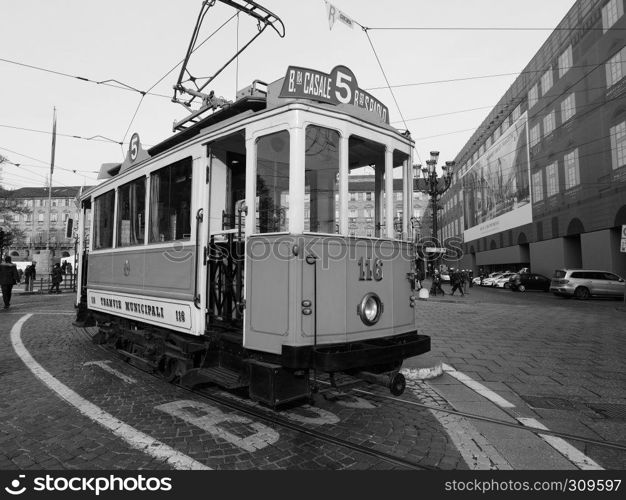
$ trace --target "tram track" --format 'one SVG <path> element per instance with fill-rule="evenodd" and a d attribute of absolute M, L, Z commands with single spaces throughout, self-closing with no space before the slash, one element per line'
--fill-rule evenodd
<path fill-rule="evenodd" d="M 192 389 L 176 383 L 168 383 L 195 396 L 223 406 L 261 421 L 293 431 L 323 443 L 341 447 L 398 467 L 409 470 L 439 470 L 439 468 L 423 464 L 351 441 L 324 432 L 292 421 L 269 409 L 255 406 L 251 403 L 247 403 L 245 399 L 238 401 L 231 397 L 224 397 L 205 389 Z M 139 372 L 146 374 L 161 382 L 166 382 L 162 377 L 131 362 L 127 362 L 128 366 Z M 102 350 L 119 358 L 121 357 L 116 351 L 103 345 L 98 345 Z M 90 341 L 93 336 L 86 329 L 77 327 Z"/>
<path fill-rule="evenodd" d="M 352 388 L 350 390 L 356 393 L 373 398 L 387 400 L 410 405 L 424 409 L 441 412 L 474 420 L 478 420 L 521 430 L 525 430 L 538 435 L 547 435 L 580 442 L 587 444 L 601 446 L 622 451 L 626 451 L 626 444 L 615 442 L 598 440 L 577 435 L 546 429 L 542 429 L 526 426 L 520 423 L 516 423 L 466 412 L 459 411 L 426 404 L 386 395 L 378 394 L 360 389 Z M 518 417 L 507 412 L 513 419 Z"/>
<path fill-rule="evenodd" d="M 253 406 L 244 399 L 237 401 L 233 398 L 222 397 L 204 389 L 193 389 L 177 384 L 172 384 L 178 388 L 199 397 L 272 424 L 283 427 L 329 444 L 342 447 L 380 460 L 403 468 L 415 470 L 440 470 L 436 467 L 422 464 L 391 454 L 370 448 L 366 446 L 293 422 L 271 410 Z M 355 387 L 349 382 L 345 394 L 353 393 L 370 400 L 378 401 L 382 400 L 407 405 L 424 410 L 434 411 L 511 428 L 527 431 L 538 436 L 543 435 L 554 436 L 559 438 L 622 451 L 626 451 L 626 445 L 622 443 L 594 439 L 583 436 L 553 430 L 534 428 L 518 423 L 419 402 L 369 391 Z M 156 380 L 163 381 L 161 377 L 136 365 L 129 363 L 134 369 L 150 375 Z M 117 355 L 116 351 L 104 346 L 99 346 L 106 352 Z M 316 381 L 330 387 L 331 384 L 322 380 Z M 85 335 L 91 339 L 91 335 L 83 329 L 79 329 L 85 331 Z M 516 418 L 515 414 L 510 417 Z"/>

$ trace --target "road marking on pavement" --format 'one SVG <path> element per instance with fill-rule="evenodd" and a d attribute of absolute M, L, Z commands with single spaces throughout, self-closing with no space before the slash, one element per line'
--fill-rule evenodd
<path fill-rule="evenodd" d="M 470 470 L 512 470 L 512 466 L 498 451 L 471 423 L 464 418 L 457 415 L 447 413 L 444 408 L 440 411 L 429 408 L 430 413 L 437 419 L 458 451 Z M 432 404 L 432 400 L 440 396 L 424 382 L 412 381 L 407 385 L 420 402 L 424 404 Z"/>
<path fill-rule="evenodd" d="M 33 374 L 65 401 L 76 408 L 80 413 L 109 430 L 115 435 L 125 441 L 128 445 L 157 459 L 164 461 L 176 469 L 191 470 L 211 470 L 211 468 L 174 449 L 150 436 L 143 433 L 111 415 L 79 395 L 58 380 L 42 367 L 31 355 L 25 347 L 21 339 L 21 331 L 23 324 L 34 314 L 27 314 L 17 321 L 11 330 L 11 340 L 16 353 Z"/>
<path fill-rule="evenodd" d="M 232 414 L 227 414 L 214 407 L 202 402 L 190 400 L 178 400 L 173 402 L 160 405 L 155 408 L 194 425 L 217 437 L 221 438 L 245 451 L 252 452 L 262 449 L 271 444 L 277 442 L 280 436 L 277 432 L 261 423 L 255 422 L 246 417 Z M 239 425 L 236 434 L 227 430 L 227 426 L 234 428 L 233 424 L 241 424 L 253 430 L 244 437 L 240 436 L 246 431 Z"/>
<path fill-rule="evenodd" d="M 452 367 L 444 363 L 443 366 L 443 371 L 456 379 L 482 396 L 488 399 L 497 405 L 503 408 L 515 408 L 515 405 L 511 403 L 488 388 L 463 373 L 456 370 Z"/>
<path fill-rule="evenodd" d="M 93 365 L 98 366 L 107 372 L 112 374 L 116 376 L 125 382 L 129 384 L 136 384 L 136 379 L 126 375 L 119 371 L 107 365 L 112 362 L 109 360 L 104 361 L 92 361 L 83 363 L 83 366 L 88 366 Z"/>
<path fill-rule="evenodd" d="M 561 438 L 538 433 L 540 437 L 554 448 L 572 463 L 581 469 L 586 470 L 604 470 L 601 466 L 585 455 L 576 448 L 572 446 Z M 443 365 L 444 371 L 481 395 L 503 408 L 515 408 L 515 405 L 511 403 L 486 387 L 463 373 L 444 363 Z M 516 417 L 519 422 L 527 427 L 545 430 L 550 430 L 534 418 Z"/>
<path fill-rule="evenodd" d="M 339 417 L 333 413 L 324 409 L 305 404 L 298 407 L 291 411 L 284 410 L 276 412 L 280 415 L 290 420 L 305 424 L 314 425 L 336 424 L 340 421 Z M 256 402 L 241 398 L 235 394 L 224 392 L 219 393 L 221 397 L 229 398 L 251 407 L 264 408 L 266 408 Z"/>
<path fill-rule="evenodd" d="M 561 438 L 554 436 L 539 433 L 539 436 L 564 456 L 576 466 L 583 470 L 603 470 L 605 469 Z M 548 428 L 533 418 L 518 417 L 517 420 L 525 426 L 538 429 L 549 430 Z"/>

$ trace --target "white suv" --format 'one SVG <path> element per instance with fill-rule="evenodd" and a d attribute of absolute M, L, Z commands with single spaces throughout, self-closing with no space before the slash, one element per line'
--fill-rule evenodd
<path fill-rule="evenodd" d="M 626 287 L 624 279 L 614 273 L 598 270 L 568 269 L 555 270 L 550 285 L 550 291 L 556 295 L 569 297 L 574 296 L 580 299 L 586 299 L 592 296 L 605 297 L 623 297 L 625 292 Z"/>

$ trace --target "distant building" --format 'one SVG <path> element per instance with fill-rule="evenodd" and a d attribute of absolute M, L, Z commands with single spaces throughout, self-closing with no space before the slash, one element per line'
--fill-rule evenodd
<path fill-rule="evenodd" d="M 376 227 L 375 218 L 376 203 L 375 194 L 375 175 L 368 175 L 350 174 L 349 179 L 349 191 L 348 212 L 349 236 L 358 237 L 378 237 L 377 232 L 381 229 Z M 415 235 L 421 234 L 420 229 L 421 220 L 428 204 L 428 197 L 424 193 L 417 192 L 413 193 L 413 215 Z M 394 209 L 393 220 L 398 230 L 395 232 L 401 232 L 403 212 L 402 179 L 394 179 Z M 305 196 L 305 230 L 311 230 L 307 227 L 310 217 L 310 196 L 307 192 Z M 337 230 L 338 226 L 339 213 L 337 207 L 335 215 Z M 335 193 L 335 206 L 339 201 L 339 194 Z M 386 220 L 382 216 L 380 220 Z"/>
<path fill-rule="evenodd" d="M 578 0 L 456 157 L 458 167 L 452 187 L 443 197 L 439 237 L 445 241 L 454 237 L 462 239 L 465 254 L 462 266 L 497 270 L 530 267 L 532 271 L 550 276 L 554 269 L 563 267 L 604 269 L 626 276 L 626 253 L 620 253 L 621 226 L 626 223 L 626 61 L 624 0 Z"/>
<path fill-rule="evenodd" d="M 0 201 L 5 206 L 22 207 L 27 208 L 29 213 L 18 214 L 3 212 L 0 216 L 0 225 L 17 228 L 23 236 L 16 239 L 9 250 L 9 254 L 16 260 L 27 259 L 39 251 L 46 248 L 49 236 L 51 249 L 55 251 L 55 257 L 65 257 L 74 251 L 74 238 L 65 236 L 65 228 L 68 219 L 73 219 L 76 229 L 79 215 L 76 198 L 81 189 L 78 185 L 70 187 L 53 187 L 52 191 L 50 211 L 50 232 L 47 226 L 48 188 L 40 187 L 26 187 L 4 192 L 4 196 Z"/>

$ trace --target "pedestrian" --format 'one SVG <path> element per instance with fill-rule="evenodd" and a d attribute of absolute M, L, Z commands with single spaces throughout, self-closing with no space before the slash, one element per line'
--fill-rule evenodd
<path fill-rule="evenodd" d="M 419 291 L 422 287 L 422 282 L 424 278 L 422 269 L 418 267 L 417 271 L 416 272 L 416 289 Z"/>
<path fill-rule="evenodd" d="M 463 269 L 460 273 L 461 273 L 461 279 L 462 291 L 465 293 L 467 293 L 467 285 L 468 277 L 467 270 Z"/>
<path fill-rule="evenodd" d="M 464 294 L 462 286 L 462 276 L 459 270 L 457 269 L 451 269 L 452 274 L 451 275 L 451 282 L 452 286 L 451 295 L 454 295 L 454 292 L 458 289 L 463 297 Z"/>
<path fill-rule="evenodd" d="M 472 288 L 473 286 L 473 270 L 469 269 L 471 270 L 468 270 L 468 275 L 469 287 Z"/>
<path fill-rule="evenodd" d="M 11 263 L 11 257 L 7 255 L 4 262 L 0 263 L 0 286 L 2 293 L 4 304 L 4 309 L 8 309 L 10 306 L 12 291 L 13 286 L 18 282 L 19 276 L 16 265 Z"/>
<path fill-rule="evenodd" d="M 27 266 L 24 272 L 25 282 L 25 291 L 32 291 L 34 282 L 36 277 L 36 264 L 34 261 L 31 265 Z"/>
<path fill-rule="evenodd" d="M 66 274 L 67 274 L 71 275 L 73 270 L 71 263 L 66 261 L 67 266 L 66 267 Z"/>
<path fill-rule="evenodd" d="M 18 283 L 21 283 L 22 279 L 24 273 L 22 269 L 18 269 Z"/>
<path fill-rule="evenodd" d="M 436 296 L 438 291 L 443 295 L 445 295 L 445 293 L 441 286 L 441 276 L 438 270 L 435 270 L 433 275 L 431 289 L 430 291 L 431 295 Z"/>
<path fill-rule="evenodd" d="M 61 264 L 61 269 L 63 274 L 66 274 L 67 261 L 64 261 L 62 265 Z"/>
<path fill-rule="evenodd" d="M 63 273 L 59 263 L 56 263 L 52 270 L 52 284 L 49 291 L 50 294 L 54 293 L 61 294 L 59 286 L 63 279 Z M 56 292 L 52 291 L 56 288 Z"/>

